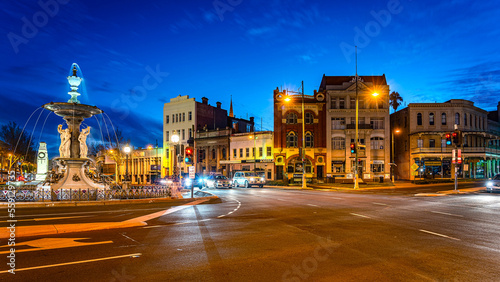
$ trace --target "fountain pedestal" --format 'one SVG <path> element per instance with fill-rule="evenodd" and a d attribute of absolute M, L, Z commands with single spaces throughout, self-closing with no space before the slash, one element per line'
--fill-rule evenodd
<path fill-rule="evenodd" d="M 51 186 L 52 190 L 56 190 L 60 188 L 69 189 L 80 189 L 97 188 L 102 189 L 106 188 L 105 185 L 99 184 L 96 183 L 86 176 L 84 169 L 85 164 L 89 162 L 89 159 L 83 158 L 58 158 L 57 160 L 61 162 L 65 167 L 66 170 L 62 179 L 61 179 L 55 184 Z"/>

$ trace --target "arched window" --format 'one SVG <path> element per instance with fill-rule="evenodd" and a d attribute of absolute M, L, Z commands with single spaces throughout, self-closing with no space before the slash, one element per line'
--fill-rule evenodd
<path fill-rule="evenodd" d="M 442 125 L 446 125 L 446 113 L 442 113 Z"/>
<path fill-rule="evenodd" d="M 464 126 L 467 126 L 467 115 L 468 114 L 464 113 Z"/>
<path fill-rule="evenodd" d="M 429 125 L 434 125 L 434 113 L 430 113 L 429 116 Z"/>
<path fill-rule="evenodd" d="M 297 146 L 297 141 L 298 139 L 296 134 L 294 134 L 296 133 L 292 131 L 288 133 L 286 139 L 286 147 L 289 148 L 296 148 Z"/>
<path fill-rule="evenodd" d="M 313 148 L 314 146 L 314 138 L 312 133 L 311 132 L 307 132 L 305 136 L 305 147 L 308 148 Z"/>
<path fill-rule="evenodd" d="M 461 114 L 457 113 L 455 115 L 455 124 L 460 125 L 460 115 Z"/>
<path fill-rule="evenodd" d="M 296 124 L 297 122 L 297 115 L 294 113 L 289 113 L 288 115 L 287 113 L 286 119 L 286 123 L 289 124 Z"/>
<path fill-rule="evenodd" d="M 417 113 L 417 125 L 422 125 L 422 114 L 421 113 Z"/>
<path fill-rule="evenodd" d="M 308 124 L 313 124 L 314 122 L 314 117 L 312 113 L 308 112 L 306 113 L 305 114 L 305 123 Z"/>

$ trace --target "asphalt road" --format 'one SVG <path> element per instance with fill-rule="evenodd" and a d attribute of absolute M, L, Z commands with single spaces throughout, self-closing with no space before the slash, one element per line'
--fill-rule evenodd
<path fill-rule="evenodd" d="M 500 270 L 497 266 L 500 256 L 500 226 L 497 221 L 500 210 L 500 194 L 477 194 L 440 197 L 416 197 L 409 195 L 368 194 L 306 190 L 252 189 L 211 190 L 222 199 L 184 208 L 146 221 L 148 226 L 25 238 L 16 239 L 16 274 L 0 273 L 0 279 L 12 281 L 261 281 L 415 281 L 449 281 L 492 281 L 500 278 Z M 174 208 L 171 203 L 136 205 L 33 209 L 18 210 L 18 224 L 32 225 L 37 224 L 122 221 Z M 0 253 L 7 262 L 7 246 L 1 246 Z M 7 270 L 8 266 L 2 262 L 0 269 Z"/>

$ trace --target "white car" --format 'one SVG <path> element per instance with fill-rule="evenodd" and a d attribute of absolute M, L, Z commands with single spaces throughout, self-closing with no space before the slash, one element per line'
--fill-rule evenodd
<path fill-rule="evenodd" d="M 253 172 L 246 172 L 240 171 L 242 172 L 236 172 L 233 177 L 232 181 L 233 185 L 233 187 L 243 187 L 247 188 L 252 186 L 258 186 L 262 188 L 266 182 L 265 178 L 260 176 L 257 174 Z"/>
<path fill-rule="evenodd" d="M 500 190 L 500 174 L 497 174 L 491 179 L 486 182 L 486 191 L 489 192 L 493 192 L 493 190 Z"/>

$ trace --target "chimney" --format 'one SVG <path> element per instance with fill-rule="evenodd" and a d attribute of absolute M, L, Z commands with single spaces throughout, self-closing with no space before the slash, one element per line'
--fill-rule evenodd
<path fill-rule="evenodd" d="M 254 117 L 250 117 L 249 119 L 251 123 L 254 123 Z"/>
<path fill-rule="evenodd" d="M 208 103 L 208 98 L 204 97 L 202 97 L 202 104 L 203 104 L 207 105 Z"/>
<path fill-rule="evenodd" d="M 220 109 L 221 109 L 221 102 L 216 102 L 217 108 Z"/>

